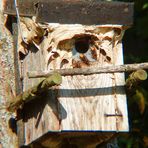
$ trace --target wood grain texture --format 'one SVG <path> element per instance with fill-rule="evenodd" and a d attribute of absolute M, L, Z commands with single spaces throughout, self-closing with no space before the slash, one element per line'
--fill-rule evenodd
<path fill-rule="evenodd" d="M 36 16 L 37 18 L 37 22 L 51 22 L 65 24 L 82 24 L 89 25 L 96 24 L 94 25 L 103 24 L 115 24 L 126 25 L 128 26 L 133 24 L 133 3 L 117 2 L 111 2 L 113 3 L 95 0 L 91 1 L 83 0 L 75 0 L 77 1 L 69 0 L 24 0 L 18 0 L 18 5 L 19 11 L 21 16 Z M 12 15 L 16 14 L 15 8 L 13 0 L 3 0 L 3 5 L 4 13 Z"/>
<path fill-rule="evenodd" d="M 86 76 L 81 75 L 75 76 L 67 76 L 63 78 L 63 82 L 59 90 L 59 96 L 58 100 L 64 107 L 66 111 L 66 118 L 63 119 L 65 115 L 59 107 L 60 115 L 62 120 L 61 125 L 61 130 L 79 130 L 102 131 L 128 131 L 128 127 L 126 105 L 126 97 L 123 86 L 124 84 L 124 74 L 120 74 L 97 74 Z M 113 53 L 115 49 L 116 54 L 114 58 L 114 64 L 122 64 L 122 47 L 120 43 L 119 47 L 113 48 Z M 105 114 L 114 114 L 116 113 L 121 113 L 124 117 L 105 117 Z M 106 64 L 102 59 L 101 65 Z"/>
<path fill-rule="evenodd" d="M 38 140 L 36 141 L 42 144 L 42 146 L 56 148 L 66 147 L 70 147 L 74 146 L 80 148 L 94 148 L 99 144 L 104 142 L 104 143 L 113 138 L 116 136 L 117 136 L 117 134 L 109 132 L 106 134 L 107 133 L 93 132 L 60 132 L 56 133 L 48 133 Z"/>
<path fill-rule="evenodd" d="M 58 100 L 60 104 L 64 107 L 65 111 L 63 113 L 63 108 L 59 107 L 59 111 L 61 122 L 61 131 L 69 131 L 67 130 L 79 131 L 83 130 L 90 131 L 128 131 L 128 127 L 126 101 L 126 96 L 124 90 L 124 74 L 119 73 L 114 73 L 110 74 L 99 74 L 70 76 L 66 76 L 63 78 L 63 82 L 59 88 L 58 95 Z M 95 68 L 100 66 L 119 65 L 123 64 L 122 45 L 120 37 L 116 35 L 115 28 L 100 28 L 100 32 L 99 35 L 103 38 L 99 46 L 99 48 L 96 52 L 98 58 L 94 63 L 91 57 L 90 59 L 91 53 L 90 55 L 91 49 L 87 49 L 89 50 L 84 54 L 91 62 L 92 60 L 92 65 L 87 65 L 87 67 L 91 67 Z M 86 65 L 83 60 L 79 58 L 80 53 L 73 48 L 71 53 L 63 50 L 62 51 L 56 50 L 62 55 L 49 64 L 48 71 L 52 69 L 55 70 L 61 64 L 59 64 L 62 60 L 63 54 L 69 61 L 69 63 L 65 65 L 65 68 L 71 68 L 73 60 L 77 61 L 82 68 Z M 108 116 L 104 116 L 107 114 L 120 114 L 123 116 Z M 100 34 L 104 34 L 101 36 Z"/>
<path fill-rule="evenodd" d="M 128 118 L 127 106 L 126 97 L 125 89 L 123 88 L 119 90 L 122 92 L 118 93 L 116 92 L 120 89 L 118 89 L 118 86 L 124 86 L 125 84 L 125 78 L 124 73 L 115 73 L 114 75 L 113 86 L 115 87 L 114 92 L 114 99 L 116 107 L 115 108 L 115 112 L 118 113 L 119 113 L 123 115 L 122 118 L 118 117 L 116 119 L 116 125 L 117 131 L 129 131 Z M 115 55 L 114 59 L 114 63 L 117 65 L 119 65 L 123 64 L 123 55 L 122 55 L 123 53 L 122 48 L 123 50 L 122 43 L 118 43 L 120 44 L 117 44 L 117 46 L 113 48 L 113 54 Z"/>
<path fill-rule="evenodd" d="M 111 132 L 124 131 L 128 131 L 128 121 L 126 101 L 126 96 L 124 90 L 124 73 L 112 73 L 110 74 L 99 74 L 85 75 L 67 76 L 63 77 L 63 81 L 61 85 L 50 90 L 37 101 L 31 102 L 25 105 L 23 110 L 23 114 L 25 125 L 25 136 L 26 140 L 24 144 L 26 145 L 36 140 L 47 133 L 53 131 L 63 132 L 64 131 L 86 131 L 84 132 L 92 131 L 90 132 L 99 131 L 103 132 L 106 131 Z M 23 65 L 24 77 L 23 83 L 24 91 L 35 85 L 39 80 L 39 78 L 31 79 L 28 78 L 27 73 L 29 71 L 48 71 L 58 69 L 60 68 L 62 59 L 66 59 L 69 61 L 61 68 L 73 68 L 73 60 L 80 63 L 81 68 L 86 67 L 94 67 L 115 65 L 119 65 L 123 64 L 123 58 L 121 38 L 122 37 L 116 36 L 114 29 L 118 29 L 112 25 L 111 27 L 108 26 L 104 28 L 100 27 L 99 29 L 99 36 L 102 40 L 100 45 L 98 49 L 96 49 L 97 58 L 93 59 L 91 51 L 93 49 L 89 48 L 88 51 L 83 55 L 91 61 L 89 65 L 85 64 L 85 60 L 80 59 L 80 53 L 78 53 L 74 47 L 70 50 L 64 50 L 57 48 L 56 51 L 60 55 L 49 63 L 48 63 L 50 51 L 46 52 L 42 46 L 41 50 L 36 50 L 32 47 L 30 48 L 27 56 L 25 57 Z M 106 116 L 106 114 L 119 114 L 122 116 Z M 124 31 L 121 28 L 121 35 Z M 83 36 L 85 37 L 85 32 L 83 32 Z M 101 41 L 95 41 L 99 44 Z M 56 139 L 55 145 L 58 144 Z M 55 36 L 59 36 L 55 32 Z M 115 41 L 114 37 L 118 37 Z M 61 36 L 65 33 L 62 32 Z M 53 137 L 47 137 L 50 139 Z"/>
<path fill-rule="evenodd" d="M 44 134 L 49 131 L 57 131 L 60 129 L 59 124 L 56 96 L 55 92 L 53 92 L 53 93 L 49 91 L 46 95 L 41 98 L 40 97 L 37 101 L 33 101 L 29 103 L 24 106 L 23 114 L 24 118 L 25 138 L 26 139 L 24 144 L 27 144 L 33 141 L 38 138 Z M 27 90 L 39 82 L 42 79 L 28 79 L 27 75 L 26 75 L 28 70 L 44 70 L 45 68 L 45 62 L 43 57 L 42 52 L 38 51 L 34 51 L 34 48 L 32 47 L 29 49 L 32 50 L 26 57 L 23 64 L 24 78 L 23 82 L 24 84 L 23 89 L 24 91 Z"/>
<path fill-rule="evenodd" d="M 12 129 L 11 130 L 10 125 L 15 126 L 16 125 L 12 124 L 11 119 L 14 121 L 15 119 L 11 117 L 15 116 L 15 114 L 13 114 L 13 115 L 6 110 L 6 106 L 5 105 L 7 101 L 10 101 L 12 93 L 12 92 L 14 93 L 16 89 L 15 77 L 14 64 L 14 52 L 13 39 L 12 35 L 9 31 L 5 26 L 4 21 L 5 23 L 6 18 L 3 14 L 1 8 L 2 1 L 0 0 L 0 106 L 5 107 L 2 109 L 0 109 L 0 147 L 11 147 L 13 148 L 18 147 L 18 142 L 17 137 L 13 130 L 15 130 L 16 129 Z"/>
<path fill-rule="evenodd" d="M 65 108 L 67 113 L 67 117 L 63 120 L 61 126 L 62 130 L 88 130 L 93 131 L 97 130 L 104 131 L 109 130 L 116 131 L 116 124 L 115 118 L 105 118 L 105 114 L 108 113 L 113 113 L 114 115 L 114 101 L 112 98 L 112 80 L 111 77 L 113 76 L 108 74 L 104 75 L 102 74 L 98 76 L 94 75 L 88 76 L 73 76 L 73 78 L 67 76 L 64 80 L 63 78 L 63 83 L 61 87 L 60 88 L 59 96 L 60 96 L 58 99 L 64 107 Z M 60 108 L 60 113 L 63 118 L 64 114 L 63 113 Z"/>

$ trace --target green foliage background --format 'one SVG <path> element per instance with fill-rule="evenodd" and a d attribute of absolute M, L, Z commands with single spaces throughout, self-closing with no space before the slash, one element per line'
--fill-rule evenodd
<path fill-rule="evenodd" d="M 128 99 L 129 121 L 130 125 L 130 131 L 127 135 L 126 133 L 121 135 L 118 139 L 120 148 L 148 148 L 148 80 L 144 82 L 142 82 L 142 83 L 137 89 L 136 93 L 132 96 L 129 96 Z M 148 0 L 117 0 L 120 1 L 129 2 L 133 2 L 135 3 L 134 14 L 134 23 L 131 29 L 127 30 L 124 36 L 123 42 L 124 46 L 124 62 L 127 63 L 134 63 L 147 62 L 148 60 Z M 141 109 L 142 107 L 144 110 L 143 112 Z"/>

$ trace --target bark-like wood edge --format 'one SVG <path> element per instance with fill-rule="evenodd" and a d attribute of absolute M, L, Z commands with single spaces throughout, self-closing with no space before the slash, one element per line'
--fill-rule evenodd
<path fill-rule="evenodd" d="M 142 70 L 138 70 L 130 74 L 126 80 L 126 87 L 127 91 L 130 91 L 133 90 L 131 91 L 135 90 L 135 89 L 139 83 L 140 82 L 146 80 L 148 76 L 146 71 L 141 69 Z"/>
<path fill-rule="evenodd" d="M 133 64 L 117 65 L 110 66 L 94 67 L 82 68 L 60 69 L 52 70 L 48 72 L 40 71 L 30 71 L 27 73 L 29 78 L 34 78 L 47 77 L 53 73 L 56 72 L 62 75 L 62 76 L 75 75 L 88 75 L 92 74 L 109 73 L 118 73 L 127 72 L 131 72 L 141 69 L 148 69 L 148 62 L 144 62 L 146 63 Z"/>
<path fill-rule="evenodd" d="M 60 85 L 62 83 L 62 79 L 61 75 L 57 73 L 53 73 L 53 74 L 48 76 L 47 78 L 43 80 L 37 85 L 22 93 L 17 96 L 13 99 L 11 100 L 13 101 L 7 102 L 7 107 L 6 107 L 8 111 L 13 112 L 22 107 L 23 104 L 28 102 L 34 99 L 39 95 L 51 87 L 56 85 Z"/>

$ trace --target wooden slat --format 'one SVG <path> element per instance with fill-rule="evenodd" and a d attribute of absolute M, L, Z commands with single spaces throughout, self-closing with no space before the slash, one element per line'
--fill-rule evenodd
<path fill-rule="evenodd" d="M 37 100 L 39 101 L 33 101 L 29 103 L 27 103 L 24 107 L 23 112 L 24 118 L 23 116 L 24 123 L 25 137 L 25 141 L 24 145 L 28 144 L 33 141 L 37 139 L 49 131 L 58 131 L 60 130 L 59 123 L 57 107 L 56 94 L 55 92 L 49 92 L 43 96 L 44 97 Z M 44 70 L 45 66 L 44 60 L 43 58 L 42 51 L 36 51 L 33 47 L 30 49 L 31 51 L 24 60 L 23 68 L 24 70 L 24 91 L 29 89 L 31 87 L 38 83 L 39 79 L 36 79 L 32 80 L 28 79 L 27 75 L 26 75 L 28 70 Z"/>
<path fill-rule="evenodd" d="M 21 16 L 34 16 L 36 13 L 36 9 L 35 4 L 38 3 L 38 0 L 17 0 L 19 8 L 19 12 Z M 3 0 L 3 12 L 7 14 L 14 15 L 16 15 L 16 10 L 14 4 L 14 0 Z"/>
<path fill-rule="evenodd" d="M 88 25 L 93 24 L 115 24 L 128 25 L 132 25 L 133 21 L 133 3 L 117 2 L 103 2 L 95 0 L 96 1 L 91 1 L 79 0 L 75 1 L 69 0 L 47 0 L 49 1 L 43 0 L 18 0 L 20 15 L 27 16 L 37 16 L 37 21 L 40 22 L 60 23 L 69 24 L 76 24 L 76 23 L 80 24 L 84 24 Z M 4 3 L 4 13 L 14 15 L 16 14 L 13 0 L 5 0 Z"/>
<path fill-rule="evenodd" d="M 129 131 L 128 118 L 127 106 L 126 93 L 124 88 L 118 88 L 118 86 L 124 86 L 125 84 L 125 77 L 124 73 L 114 73 L 114 78 L 116 79 L 113 79 L 113 87 L 115 87 L 114 92 L 114 101 L 116 102 L 115 106 L 116 104 L 116 108 L 115 110 L 117 114 L 122 114 L 123 116 L 122 118 L 118 117 L 116 118 L 116 122 L 117 124 L 116 125 L 117 131 Z M 118 43 L 120 44 L 117 44 L 117 46 L 113 48 L 114 61 L 115 65 L 119 65 L 123 64 L 123 48 L 122 43 Z M 119 91 L 120 89 L 120 93 L 116 93 Z"/>
<path fill-rule="evenodd" d="M 75 2 L 63 0 L 60 4 L 59 0 L 55 1 L 43 2 L 39 3 L 39 5 L 37 19 L 38 22 L 50 22 L 66 24 L 81 24 L 90 25 L 95 24 L 93 25 L 108 24 L 113 24 L 128 25 L 132 25 L 133 21 L 133 3 L 110 2 L 90 1 L 86 1 L 80 0 Z"/>
<path fill-rule="evenodd" d="M 63 131 L 68 130 L 83 130 L 88 131 L 86 130 L 95 131 L 116 131 L 116 118 L 112 117 L 113 118 L 107 118 L 106 119 L 105 114 L 115 114 L 114 110 L 115 106 L 112 93 L 112 81 L 111 79 L 112 75 L 110 74 L 98 74 L 100 75 L 82 76 L 73 76 L 72 78 L 69 76 L 64 78 L 62 86 L 60 88 L 60 96 L 58 99 L 66 111 L 67 114 L 65 118 L 63 112 L 61 108 L 60 107 L 60 111 L 62 122 L 61 127 Z"/>
<path fill-rule="evenodd" d="M 67 142 L 70 145 L 63 146 L 66 147 L 72 147 L 72 145 L 78 146 L 89 147 L 95 147 L 99 144 L 104 143 L 118 135 L 117 134 L 117 133 L 108 132 L 106 135 L 106 133 L 94 132 L 59 132 L 50 132 L 44 135 L 35 142 L 40 143 L 43 145 L 41 146 L 50 147 L 62 147 L 60 146 Z"/>
<path fill-rule="evenodd" d="M 13 38 L 14 52 L 13 50 L 14 54 L 14 64 L 15 80 L 15 91 L 16 95 L 20 94 L 22 91 L 22 85 L 23 85 L 21 80 L 20 75 L 21 68 L 19 59 L 18 54 L 18 28 L 16 19 L 13 17 L 9 18 L 12 19 L 12 24 Z M 17 136 L 19 137 L 18 144 L 19 146 L 23 145 L 25 140 L 24 129 L 24 123 L 22 119 L 22 115 L 18 110 L 17 117 L 18 118 L 17 125 Z"/>

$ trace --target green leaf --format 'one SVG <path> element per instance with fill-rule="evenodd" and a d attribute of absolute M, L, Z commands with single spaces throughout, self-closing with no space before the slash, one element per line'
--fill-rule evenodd
<path fill-rule="evenodd" d="M 144 10 L 148 8 L 148 3 L 145 3 L 142 8 Z"/>

